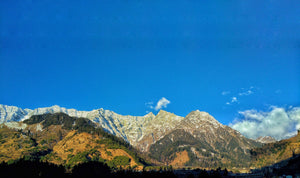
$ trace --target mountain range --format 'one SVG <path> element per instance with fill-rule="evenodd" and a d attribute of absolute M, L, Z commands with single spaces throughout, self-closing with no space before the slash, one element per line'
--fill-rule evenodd
<path fill-rule="evenodd" d="M 73 123 L 80 118 L 86 119 L 84 123 L 89 123 L 89 127 L 102 129 L 103 131 L 123 140 L 142 156 L 143 155 L 151 162 L 158 165 L 171 165 L 177 167 L 190 166 L 206 168 L 225 167 L 237 167 L 242 168 L 250 166 L 251 160 L 250 150 L 261 146 L 267 142 L 273 142 L 272 138 L 261 138 L 256 141 L 245 137 L 237 131 L 218 122 L 214 117 L 207 113 L 198 110 L 194 111 L 183 117 L 162 110 L 156 115 L 149 113 L 143 116 L 124 116 L 108 110 L 100 109 L 89 111 L 78 111 L 74 109 L 68 109 L 57 106 L 42 108 L 32 109 L 22 109 L 14 106 L 0 105 L 0 123 L 9 129 L 21 130 L 25 130 L 38 135 L 45 135 L 45 123 L 56 123 L 53 125 L 60 125 L 60 129 L 49 127 L 54 132 L 61 137 L 62 140 L 70 137 L 74 137 L 74 126 L 69 126 L 67 130 L 61 128 L 65 128 L 65 120 L 60 120 L 59 117 L 65 118 L 70 117 Z M 59 138 L 49 146 L 49 152 L 61 153 L 63 160 L 67 160 L 67 156 L 64 153 L 69 149 L 76 149 L 74 148 L 68 148 L 71 144 L 63 144 Z M 56 120 L 48 121 L 44 117 L 55 114 L 65 114 L 65 116 L 55 116 Z M 87 139 L 95 136 L 80 135 Z M 91 140 L 87 145 L 96 145 Z M 76 153 L 84 152 L 84 149 L 79 149 Z M 79 139 L 85 140 L 77 135 L 75 140 Z M 94 130 L 88 129 L 93 134 Z M 72 141 L 73 145 L 78 142 Z M 138 164 L 137 161 L 131 165 Z"/>

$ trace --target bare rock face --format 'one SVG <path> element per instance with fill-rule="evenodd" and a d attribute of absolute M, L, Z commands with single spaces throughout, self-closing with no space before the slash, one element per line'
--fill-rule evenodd
<path fill-rule="evenodd" d="M 168 112 L 161 110 L 160 111 L 155 117 L 154 117 L 152 121 L 147 124 L 146 128 L 144 128 L 143 136 L 137 141 L 137 145 L 136 146 L 139 150 L 143 152 L 147 152 L 148 151 L 150 146 L 156 142 L 158 140 L 162 138 L 167 134 L 176 128 L 177 126 L 184 118 Z"/>
<path fill-rule="evenodd" d="M 255 140 L 258 142 L 263 143 L 272 143 L 277 141 L 273 138 L 274 137 L 268 136 L 261 137 L 263 136 L 259 137 Z"/>

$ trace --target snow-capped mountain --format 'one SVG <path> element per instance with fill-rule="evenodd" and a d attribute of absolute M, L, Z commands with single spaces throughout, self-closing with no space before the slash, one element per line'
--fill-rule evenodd
<path fill-rule="evenodd" d="M 90 111 L 78 111 L 74 109 L 68 109 L 56 105 L 49 107 L 42 108 L 38 108 L 33 110 L 29 109 L 23 109 L 13 106 L 9 106 L 0 104 L 0 123 L 13 122 L 11 121 L 17 122 L 25 120 L 30 118 L 31 116 L 49 113 L 57 113 L 61 112 L 73 117 L 82 117 L 87 118 L 98 124 L 110 133 L 122 138 L 127 141 L 132 145 L 136 147 L 142 151 L 147 151 L 150 145 L 151 145 L 161 138 L 175 127 L 183 118 L 174 114 L 161 110 L 156 116 L 151 112 L 143 116 L 134 116 L 126 115 L 128 116 L 121 115 L 109 110 L 99 109 L 94 110 Z"/>
<path fill-rule="evenodd" d="M 49 113 L 57 113 L 61 112 L 73 117 L 82 117 L 87 118 L 98 124 L 110 133 L 122 138 L 127 141 L 134 146 L 135 146 L 138 140 L 143 137 L 144 131 L 150 123 L 155 117 L 154 113 L 149 113 L 144 116 L 134 116 L 126 115 L 128 116 L 121 115 L 109 110 L 100 109 L 89 111 L 78 111 L 74 109 L 68 109 L 55 105 L 51 107 L 39 108 L 33 110 L 29 109 L 23 109 L 13 106 L 9 106 L 0 104 L 0 123 L 13 122 L 17 122 L 25 120 L 29 118 L 34 115 L 39 115 Z"/>
<path fill-rule="evenodd" d="M 0 104 L 0 123 L 2 123 L 16 121 L 16 122 L 20 121 L 28 115 L 28 113 L 32 110 L 26 109 L 24 110 L 20 108 L 13 106 L 9 106 Z"/>
<path fill-rule="evenodd" d="M 0 105 L 0 123 L 10 122 L 15 121 L 17 122 L 22 121 L 29 118 L 33 115 L 37 115 L 49 113 L 55 113 L 62 112 L 74 117 L 87 117 L 87 116 L 89 112 L 83 111 L 78 111 L 74 109 L 68 109 L 55 105 L 51 107 L 39 108 L 33 110 L 29 109 L 22 109 L 15 106 L 9 106 L 1 104 Z"/>
<path fill-rule="evenodd" d="M 260 137 L 259 137 L 255 140 L 262 143 L 271 143 L 276 142 L 276 139 L 270 136 L 262 136 Z"/>
<path fill-rule="evenodd" d="M 238 165 L 233 163 L 240 159 L 244 160 L 241 165 L 245 165 L 246 160 L 250 160 L 249 150 L 254 147 L 261 145 L 261 143 L 246 138 L 237 131 L 220 123 L 212 116 L 208 113 L 197 110 L 190 113 L 185 117 L 181 117 L 169 112 L 161 110 L 156 116 L 151 112 L 143 116 L 128 116 L 121 115 L 109 110 L 99 109 L 88 111 L 78 111 L 74 109 L 67 109 L 56 105 L 51 107 L 39 108 L 33 110 L 29 109 L 23 109 L 13 106 L 0 105 L 0 123 L 4 123 L 7 127 L 26 128 L 26 123 L 18 121 L 24 121 L 34 115 L 39 115 L 49 113 L 65 113 L 72 117 L 83 117 L 93 121 L 96 125 L 100 126 L 110 133 L 122 138 L 140 151 L 148 153 L 155 159 L 167 164 L 175 154 L 182 154 L 182 148 L 189 152 L 189 156 L 194 155 L 196 159 L 190 162 L 191 165 L 210 166 L 209 159 L 214 159 L 214 164 L 221 164 L 223 161 L 229 164 Z"/>
<path fill-rule="evenodd" d="M 122 138 L 141 151 L 145 152 L 149 151 L 150 146 L 158 141 L 168 134 L 177 129 L 181 129 L 199 139 L 205 138 L 205 142 L 212 144 L 216 142 L 216 138 L 223 140 L 225 130 L 227 136 L 232 135 L 243 140 L 238 142 L 248 143 L 242 139 L 247 139 L 238 132 L 228 127 L 223 125 L 206 112 L 194 111 L 189 114 L 184 118 L 168 112 L 161 110 L 156 116 L 152 113 L 142 116 L 134 116 L 126 115 L 128 116 L 121 115 L 109 110 L 99 109 L 88 111 L 78 111 L 74 109 L 68 109 L 56 105 L 51 107 L 39 108 L 33 110 L 29 109 L 23 109 L 13 106 L 9 106 L 0 104 L 0 123 L 14 122 L 23 121 L 30 118 L 31 116 L 49 113 L 57 113 L 61 112 L 73 117 L 82 117 L 87 118 L 96 123 L 110 133 Z M 248 149 L 250 145 L 244 144 L 243 148 Z M 8 125 L 13 126 L 13 123 Z"/>

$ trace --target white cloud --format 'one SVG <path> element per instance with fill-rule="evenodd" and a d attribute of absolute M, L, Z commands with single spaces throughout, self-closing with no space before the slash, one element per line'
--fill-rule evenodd
<path fill-rule="evenodd" d="M 155 110 L 160 110 L 162 108 L 166 108 L 169 103 L 170 105 L 170 101 L 168 100 L 164 97 L 162 97 L 157 103 L 155 107 Z"/>
<path fill-rule="evenodd" d="M 244 88 L 240 89 L 244 91 L 238 93 L 239 96 L 247 96 L 255 93 L 254 92 L 253 90 L 254 88 L 252 85 L 250 88 L 245 90 Z"/>
<path fill-rule="evenodd" d="M 258 111 L 253 109 L 252 110 L 238 111 L 242 118 L 242 120 L 235 122 L 229 125 L 233 128 L 237 130 L 247 137 L 250 138 L 255 139 L 261 136 L 271 136 L 278 140 L 284 139 L 289 137 L 295 134 L 300 127 L 300 107 L 295 107 L 291 109 L 286 110 L 283 108 L 272 106 L 271 111 L 267 112 Z"/>
<path fill-rule="evenodd" d="M 300 107 L 296 107 L 292 109 L 291 110 L 289 113 L 289 117 L 297 123 L 296 128 L 298 131 L 300 128 Z"/>
<path fill-rule="evenodd" d="M 238 101 L 237 97 L 232 97 L 231 100 L 232 101 L 226 102 L 226 105 L 230 105 L 234 103 L 238 103 Z"/>
<path fill-rule="evenodd" d="M 223 91 L 221 94 L 224 96 L 230 94 L 230 91 Z"/>
<path fill-rule="evenodd" d="M 233 92 L 233 96 L 232 96 L 230 101 L 226 102 L 226 105 L 230 105 L 234 103 L 240 104 L 238 103 L 240 103 L 237 97 L 235 96 L 238 96 L 240 100 L 241 97 L 248 96 L 254 94 L 254 89 L 255 91 L 256 87 L 251 86 L 247 89 L 243 88 L 240 89 L 240 92 L 234 93 Z M 229 94 L 232 92 L 228 91 L 223 91 L 221 94 L 224 96 Z"/>
<path fill-rule="evenodd" d="M 232 97 L 231 103 L 233 103 L 238 102 L 237 97 Z"/>
<path fill-rule="evenodd" d="M 266 114 L 262 112 L 257 112 L 257 111 L 253 109 L 251 110 L 241 111 L 237 112 L 241 115 L 243 115 L 246 120 L 250 120 L 252 119 L 260 121 L 266 116 Z"/>
<path fill-rule="evenodd" d="M 246 90 L 248 91 L 238 93 L 239 96 L 247 96 L 253 94 L 253 91 L 249 90 Z"/>

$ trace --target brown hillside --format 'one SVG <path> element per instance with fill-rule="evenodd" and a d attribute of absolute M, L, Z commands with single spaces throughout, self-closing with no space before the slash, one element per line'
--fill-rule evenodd
<path fill-rule="evenodd" d="M 101 140 L 98 136 L 89 134 L 87 133 L 79 133 L 76 131 L 70 131 L 63 140 L 59 141 L 53 148 L 53 150 L 51 162 L 58 164 L 66 163 L 69 164 L 73 164 L 71 161 L 73 156 L 83 153 L 87 153 L 89 159 L 93 159 L 98 158 L 110 161 L 113 160 L 114 157 L 119 156 L 125 156 L 129 158 L 130 160 L 130 164 L 128 164 L 132 167 L 134 166 L 138 166 L 138 165 L 132 157 L 125 151 L 121 149 L 111 149 L 106 146 L 108 145 L 96 143 L 98 142 L 97 141 Z M 75 162 L 75 164 L 79 163 L 80 161 L 79 162 Z"/>
<path fill-rule="evenodd" d="M 252 162 L 252 167 L 254 168 L 258 168 L 266 166 L 269 166 L 274 164 L 292 157 L 297 154 L 300 154 L 300 132 L 297 133 L 299 134 L 294 137 L 276 142 L 274 143 L 270 143 L 265 145 L 261 148 L 258 148 L 251 150 Z"/>
<path fill-rule="evenodd" d="M 35 148 L 36 142 L 29 137 L 28 136 L 16 131 L 6 128 L 8 127 L 3 126 L 0 130 L 0 162 L 4 161 L 8 161 L 13 159 L 17 159 L 24 155 L 28 154 L 29 153 L 31 149 Z"/>
<path fill-rule="evenodd" d="M 184 166 L 186 162 L 188 162 L 190 160 L 188 154 L 189 153 L 185 150 L 181 152 L 177 152 L 176 155 L 176 157 L 174 159 L 170 164 L 170 165 L 175 166 Z"/>

